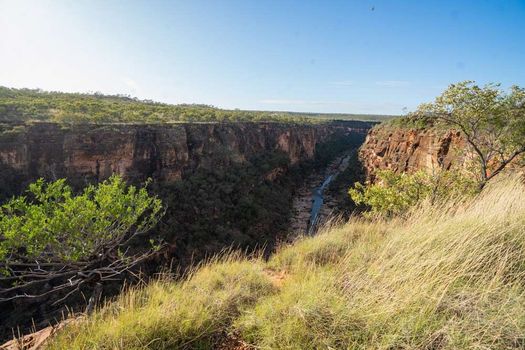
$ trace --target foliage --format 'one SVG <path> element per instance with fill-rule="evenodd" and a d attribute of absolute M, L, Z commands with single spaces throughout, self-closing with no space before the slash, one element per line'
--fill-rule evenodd
<path fill-rule="evenodd" d="M 476 183 L 466 176 L 457 171 L 441 171 L 436 174 L 430 174 L 420 170 L 412 174 L 404 173 L 398 174 L 390 170 L 382 170 L 377 172 L 374 184 L 370 184 L 364 185 L 358 182 L 354 186 L 348 190 L 349 195 L 355 203 L 359 205 L 363 204 L 371 209 L 368 215 L 380 215 L 389 217 L 402 214 L 406 212 L 422 201 L 428 199 L 433 203 L 437 201 L 442 201 L 448 198 L 476 193 Z"/>
<path fill-rule="evenodd" d="M 209 167 L 201 167 L 190 176 L 174 183 L 156 184 L 154 189 L 161 197 L 167 208 L 163 222 L 154 230 L 154 234 L 173 244 L 176 248 L 177 263 L 183 266 L 218 252 L 225 247 L 230 246 L 246 249 L 264 245 L 271 247 L 279 234 L 286 229 L 294 188 L 298 186 L 300 174 L 295 175 L 289 169 L 289 159 L 281 153 L 275 153 L 249 159 L 245 164 L 234 163 L 227 166 L 211 163 Z M 274 169 L 280 169 L 282 174 L 272 181 L 265 178 Z M 220 163 L 220 159 L 215 160 Z"/>
<path fill-rule="evenodd" d="M 316 151 L 315 149 L 316 157 L 315 161 L 317 166 L 322 167 L 328 166 L 327 165 L 338 156 L 353 150 L 357 150 L 363 143 L 365 141 L 366 135 L 364 134 L 358 135 L 360 134 L 352 135 L 351 137 L 335 134 L 330 137 L 322 142 L 316 145 Z"/>
<path fill-rule="evenodd" d="M 525 89 L 515 86 L 511 88 L 509 93 L 500 92 L 499 84 L 490 84 L 480 87 L 471 81 L 467 81 L 451 85 L 431 103 L 421 105 L 418 112 L 427 116 L 441 121 L 450 127 L 460 129 L 479 165 L 479 180 L 481 188 L 489 180 L 499 173 L 512 161 L 525 153 Z"/>
<path fill-rule="evenodd" d="M 91 94 L 48 92 L 40 90 L 22 89 L 16 89 L 0 87 L 0 121 L 45 121 L 65 123 L 87 122 L 92 123 L 153 123 L 186 122 L 225 122 L 232 121 L 243 122 L 268 121 L 302 123 L 318 122 L 324 120 L 380 120 L 389 116 L 363 115 L 325 115 L 301 113 L 260 111 L 226 110 L 207 105 L 189 104 L 172 105 L 160 103 L 149 100 L 141 100 L 127 96 L 118 95 L 114 96 L 97 93 Z"/>
<path fill-rule="evenodd" d="M 87 186 L 80 194 L 75 194 L 63 179 L 48 183 L 40 180 L 30 185 L 26 196 L 14 197 L 0 207 L 0 287 L 0 303 L 5 314 L 22 313 L 26 305 L 35 315 L 34 302 L 40 303 L 39 310 L 51 309 L 70 301 L 72 297 L 92 293 L 85 312 L 90 313 L 99 300 L 108 282 L 122 281 L 135 266 L 139 266 L 156 254 L 161 247 L 154 241 L 151 247 L 133 248 L 131 244 L 135 238 L 151 229 L 161 216 L 161 200 L 149 195 L 145 188 L 128 187 L 118 175 L 111 178 L 97 185 Z M 24 307 L 14 301 L 20 299 L 25 300 Z"/>
<path fill-rule="evenodd" d="M 153 283 L 144 289 L 133 289 L 91 316 L 69 324 L 47 345 L 48 349 L 115 349 L 218 348 L 226 336 L 233 334 L 257 348 L 270 349 L 511 349 L 523 348 L 525 293 L 525 242 L 523 231 L 525 224 L 525 188 L 520 180 L 514 178 L 489 183 L 480 195 L 457 206 L 457 201 L 441 206 L 422 206 L 405 219 L 363 221 L 355 218 L 349 222 L 283 247 L 267 262 L 258 258 L 247 259 L 237 255 L 225 263 L 221 260 L 212 262 L 183 280 Z"/>
<path fill-rule="evenodd" d="M 88 258 L 96 252 L 97 247 L 124 235 L 133 227 L 139 231 L 148 229 L 155 224 L 161 209 L 161 203 L 159 199 L 149 196 L 145 188 L 128 187 L 120 177 L 114 176 L 96 186 L 92 185 L 86 187 L 81 194 L 75 195 L 64 179 L 48 183 L 41 179 L 30 185 L 26 196 L 15 197 L 0 207 L 0 231 L 3 238 L 0 244 L 0 260 L 11 259 L 22 251 L 25 259 L 76 261 Z"/>

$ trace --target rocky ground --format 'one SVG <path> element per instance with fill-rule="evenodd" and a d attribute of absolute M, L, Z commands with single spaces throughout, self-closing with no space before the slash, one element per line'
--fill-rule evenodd
<path fill-rule="evenodd" d="M 335 177 L 340 173 L 345 170 L 348 165 L 349 155 L 345 154 L 332 161 L 324 170 L 312 174 L 308 177 L 303 186 L 299 189 L 293 202 L 292 216 L 290 222 L 290 229 L 291 237 L 295 237 L 299 235 L 303 235 L 307 233 L 312 209 L 312 198 L 314 190 L 321 185 L 326 178 L 331 175 Z M 336 199 L 327 191 L 323 191 L 324 201 L 319 213 L 319 222 L 318 227 L 320 227 L 330 219 L 335 208 L 338 204 Z"/>

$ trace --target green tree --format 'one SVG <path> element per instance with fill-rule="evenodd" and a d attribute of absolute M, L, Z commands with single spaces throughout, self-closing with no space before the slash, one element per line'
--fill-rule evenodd
<path fill-rule="evenodd" d="M 353 201 L 357 204 L 366 206 L 371 209 L 365 216 L 372 216 L 376 215 L 388 217 L 404 214 L 411 208 L 425 200 L 429 200 L 432 203 L 456 196 L 463 196 L 476 193 L 477 189 L 476 182 L 456 171 L 442 171 L 432 174 L 421 171 L 412 174 L 404 173 L 398 174 L 390 170 L 384 170 L 376 172 L 376 182 L 372 184 L 362 184 L 358 182 L 348 192 Z"/>
<path fill-rule="evenodd" d="M 40 179 L 28 187 L 27 195 L 12 198 L 0 207 L 0 268 L 3 275 L 0 279 L 0 302 L 20 298 L 39 297 L 45 295 L 59 295 L 67 290 L 66 297 L 80 290 L 82 286 L 117 277 L 153 254 L 155 249 L 149 247 L 138 252 L 129 253 L 129 242 L 135 237 L 150 230 L 157 222 L 161 215 L 162 205 L 159 199 L 149 195 L 146 189 L 127 185 L 120 176 L 114 176 L 97 185 L 89 185 L 80 193 L 76 195 L 63 179 L 48 183 Z M 35 286 L 54 285 L 51 289 L 42 289 L 35 292 Z"/>
<path fill-rule="evenodd" d="M 479 183 L 481 189 L 492 178 L 502 171 L 508 164 L 525 153 L 525 90 L 516 86 L 511 87 L 509 94 L 502 92 L 499 88 L 500 84 L 490 84 L 480 87 L 471 81 L 467 81 L 451 85 L 432 103 L 424 104 L 419 107 L 419 112 L 431 118 L 435 118 L 449 126 L 458 129 L 463 135 L 479 166 Z"/>

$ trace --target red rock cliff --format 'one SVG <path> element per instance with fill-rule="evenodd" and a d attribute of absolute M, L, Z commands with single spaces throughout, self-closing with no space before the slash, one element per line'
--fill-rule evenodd
<path fill-rule="evenodd" d="M 456 163 L 461 162 L 461 150 L 466 146 L 458 131 L 440 131 L 432 129 L 413 129 L 381 125 L 370 130 L 362 147 L 359 154 L 368 179 L 373 180 L 375 171 L 383 169 L 390 169 L 396 172 L 411 172 L 419 170 L 428 170 L 443 168 L 448 169 Z"/>
<path fill-rule="evenodd" d="M 339 124 L 298 125 L 275 123 L 210 123 L 143 125 L 83 125 L 65 126 L 49 123 L 40 123 L 29 125 L 0 125 L 0 166 L 28 179 L 32 179 L 42 176 L 49 178 L 92 179 L 98 180 L 106 178 L 115 172 L 131 179 L 141 179 L 152 177 L 166 182 L 180 179 L 201 167 L 223 167 L 235 162 L 243 162 L 253 156 L 269 151 L 283 151 L 293 164 L 313 157 L 316 145 L 335 132 L 343 132 L 349 135 L 364 135 L 370 127 L 370 123 L 352 122 Z"/>

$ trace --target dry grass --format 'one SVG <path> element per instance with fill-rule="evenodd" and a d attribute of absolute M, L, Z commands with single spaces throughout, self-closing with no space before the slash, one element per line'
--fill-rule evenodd
<path fill-rule="evenodd" d="M 89 320 L 68 327 L 48 346 L 53 349 L 213 348 L 218 335 L 230 332 L 240 335 L 243 340 L 265 349 L 525 349 L 525 187 L 515 178 L 508 178 L 492 184 L 477 198 L 460 206 L 424 207 L 417 209 L 408 220 L 377 221 L 369 222 L 355 219 L 344 225 L 330 228 L 316 237 L 306 238 L 283 248 L 267 262 L 256 259 L 249 260 L 237 256 L 207 264 L 183 282 L 157 282 L 143 289 L 134 290 L 124 294 L 119 301 L 106 307 Z M 274 276 L 284 276 L 276 285 Z"/>
<path fill-rule="evenodd" d="M 133 289 L 124 293 L 117 302 L 108 305 L 86 321 L 71 326 L 65 331 L 60 333 L 48 347 L 52 349 L 171 349 L 182 348 L 205 349 L 210 348 L 232 321 L 246 308 L 251 305 L 261 296 L 273 293 L 275 289 L 263 270 L 263 263 L 259 258 L 249 261 L 240 259 L 238 255 L 232 255 L 226 258 L 205 265 L 199 269 L 184 282 L 157 281 L 141 289 Z"/>

